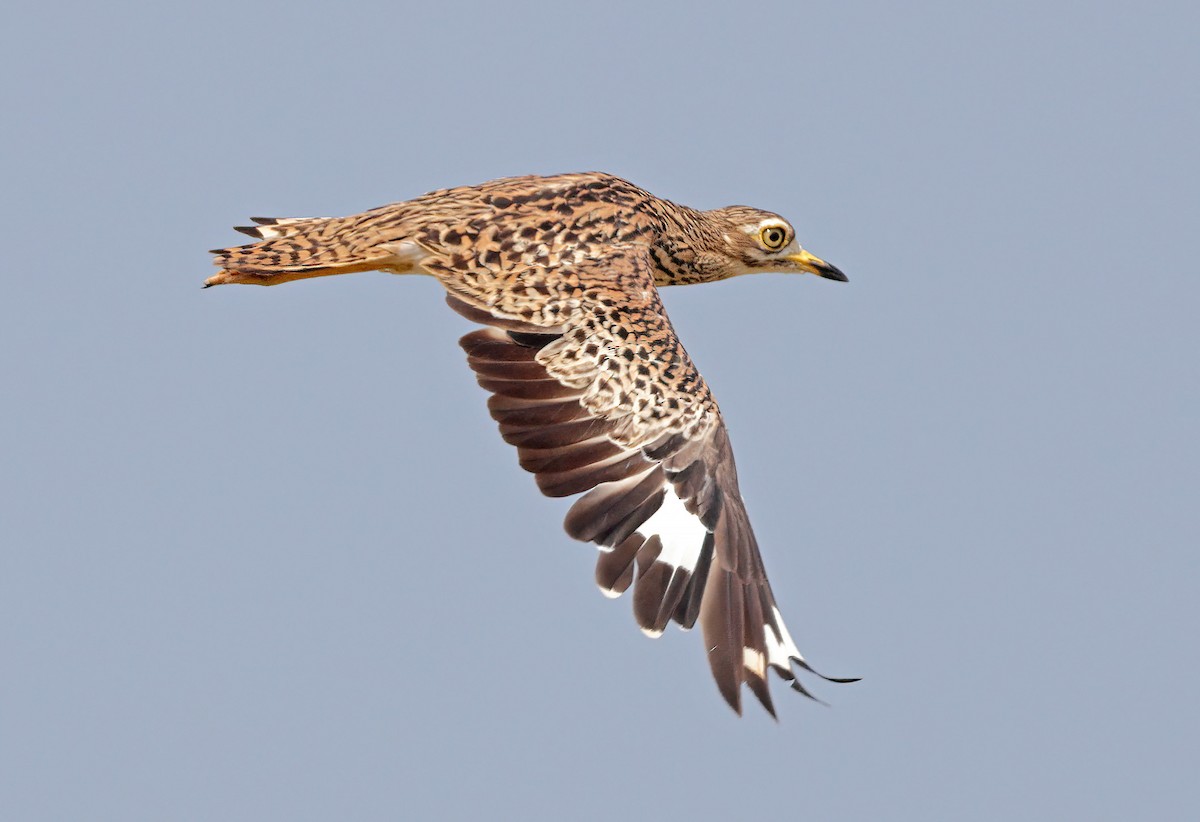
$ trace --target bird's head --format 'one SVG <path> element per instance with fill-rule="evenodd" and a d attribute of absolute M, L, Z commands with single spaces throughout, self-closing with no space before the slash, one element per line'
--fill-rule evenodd
<path fill-rule="evenodd" d="M 810 273 L 829 279 L 844 282 L 849 279 L 837 268 L 802 248 L 796 238 L 794 229 L 785 219 L 773 213 L 744 206 L 731 206 L 704 213 L 708 222 L 723 242 L 722 256 L 727 258 L 727 277 L 757 272 Z"/>

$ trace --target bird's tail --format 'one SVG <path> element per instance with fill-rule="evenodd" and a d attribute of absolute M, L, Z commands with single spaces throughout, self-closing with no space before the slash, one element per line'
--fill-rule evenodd
<path fill-rule="evenodd" d="M 374 243 L 364 243 L 353 221 L 343 218 L 257 218 L 251 218 L 256 225 L 236 227 L 236 230 L 260 240 L 252 244 L 211 250 L 216 257 L 214 261 L 222 270 L 206 280 L 205 286 L 234 283 L 273 285 L 298 279 L 386 268 L 391 255 Z"/>

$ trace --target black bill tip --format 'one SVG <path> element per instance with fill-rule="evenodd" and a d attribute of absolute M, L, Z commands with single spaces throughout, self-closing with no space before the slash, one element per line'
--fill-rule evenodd
<path fill-rule="evenodd" d="M 817 268 L 816 273 L 823 278 L 841 282 L 848 282 L 848 277 L 837 267 L 823 261 Z"/>

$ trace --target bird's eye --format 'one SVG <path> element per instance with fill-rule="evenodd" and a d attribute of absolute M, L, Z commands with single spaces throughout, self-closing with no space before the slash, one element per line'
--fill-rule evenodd
<path fill-rule="evenodd" d="M 785 229 L 780 226 L 775 225 L 764 227 L 760 232 L 760 240 L 763 246 L 767 249 L 773 251 L 783 248 L 786 243 L 787 235 Z"/>

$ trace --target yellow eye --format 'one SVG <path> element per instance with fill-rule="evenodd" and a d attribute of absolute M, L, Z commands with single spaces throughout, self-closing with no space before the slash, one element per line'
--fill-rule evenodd
<path fill-rule="evenodd" d="M 781 226 L 773 225 L 762 228 L 759 236 L 761 244 L 767 249 L 773 251 L 779 250 L 785 246 L 787 238 L 787 231 Z"/>

